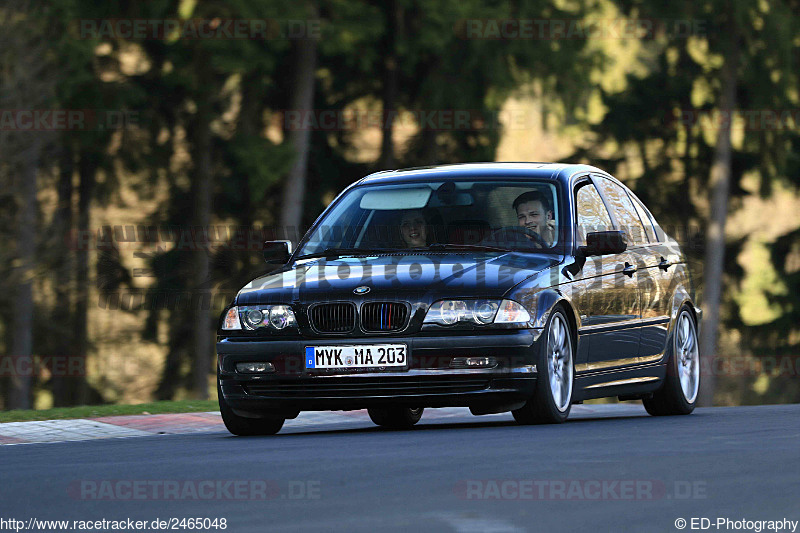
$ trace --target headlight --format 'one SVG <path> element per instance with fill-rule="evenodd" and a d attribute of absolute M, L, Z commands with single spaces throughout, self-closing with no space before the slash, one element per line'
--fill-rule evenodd
<path fill-rule="evenodd" d="M 282 330 L 288 327 L 292 327 L 296 326 L 296 321 L 292 310 L 289 306 L 283 305 L 257 305 L 251 306 L 232 307 L 226 313 L 222 328 L 224 330 L 256 330 L 264 328 L 272 330 Z"/>
<path fill-rule="evenodd" d="M 491 323 L 494 319 L 498 309 L 498 303 L 491 301 L 480 301 L 475 304 L 473 312 L 473 317 L 477 323 L 486 324 Z"/>
<path fill-rule="evenodd" d="M 292 310 L 287 306 L 279 305 L 272 307 L 269 311 L 269 319 L 270 325 L 276 329 L 280 330 L 290 326 L 295 326 L 295 318 Z"/>
<path fill-rule="evenodd" d="M 518 324 L 524 326 L 530 321 L 530 314 L 519 304 L 510 300 L 495 301 L 491 300 L 442 300 L 431 305 L 424 320 L 424 324 L 434 324 L 449 326 L 457 323 L 481 325 L 498 324 Z"/>
<path fill-rule="evenodd" d="M 260 309 L 248 309 L 247 311 L 242 313 L 244 318 L 244 322 L 245 326 L 249 329 L 254 329 L 261 326 L 265 326 L 264 319 L 264 311 Z"/>
<path fill-rule="evenodd" d="M 438 322 L 444 325 L 450 325 L 455 323 L 462 319 L 467 314 L 467 306 L 464 301 L 454 300 L 447 300 L 435 304 L 428 313 L 432 313 L 435 322 Z"/>

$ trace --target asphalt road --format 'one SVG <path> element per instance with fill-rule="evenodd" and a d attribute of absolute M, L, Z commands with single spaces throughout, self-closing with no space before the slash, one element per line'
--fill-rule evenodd
<path fill-rule="evenodd" d="M 358 418 L 338 417 L 339 423 L 307 425 L 289 422 L 276 437 L 236 438 L 224 432 L 1 447 L 0 452 L 0 519 L 145 520 L 198 517 L 226 518 L 227 531 L 396 531 L 677 531 L 675 520 L 707 517 L 715 524 L 707 531 L 734 531 L 733 527 L 715 528 L 718 516 L 738 520 L 800 520 L 800 405 L 699 409 L 692 416 L 651 418 L 640 407 L 581 408 L 565 425 L 517 427 L 508 414 L 474 417 L 462 410 L 437 418 L 435 409 L 412 431 L 383 431 Z"/>

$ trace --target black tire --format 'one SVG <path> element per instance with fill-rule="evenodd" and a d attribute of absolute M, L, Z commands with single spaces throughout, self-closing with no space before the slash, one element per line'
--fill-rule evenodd
<path fill-rule="evenodd" d="M 220 385 L 218 379 L 217 393 L 218 391 L 218 399 L 221 415 L 224 423 L 229 432 L 235 435 L 241 436 L 273 435 L 279 432 L 285 422 L 285 418 L 281 417 L 273 417 L 251 418 L 237 415 L 225 400 L 222 394 Z"/>
<path fill-rule="evenodd" d="M 685 304 L 679 311 L 667 350 L 669 355 L 667 363 L 666 377 L 660 389 L 654 393 L 652 397 L 643 399 L 643 405 L 649 414 L 655 416 L 689 415 L 695 408 L 700 382 L 697 326 L 695 317 Z M 684 319 L 688 321 L 692 340 L 691 355 L 687 358 L 686 349 L 686 340 L 681 336 L 685 333 L 679 332 Z M 688 367 L 685 361 L 690 361 L 688 365 L 696 365 L 695 382 L 691 381 L 690 393 L 685 392 L 681 377 L 686 376 L 686 372 L 695 371 L 695 366 Z"/>
<path fill-rule="evenodd" d="M 370 418 L 376 425 L 387 428 L 394 429 L 409 429 L 415 425 L 421 418 L 425 408 L 391 407 L 382 407 L 380 408 L 369 408 L 368 413 Z"/>
<path fill-rule="evenodd" d="M 556 308 L 551 314 L 542 335 L 542 340 L 539 344 L 537 359 L 537 366 L 538 376 L 535 393 L 524 406 L 511 412 L 518 424 L 531 424 L 562 423 L 569 417 L 574 389 L 574 343 L 567 318 L 562 308 Z M 567 385 L 568 392 L 562 392 L 560 388 L 554 395 L 554 387 L 551 383 L 551 368 L 549 364 L 549 360 L 555 352 L 549 353 L 548 347 L 552 347 L 553 335 L 558 335 L 557 331 L 563 334 L 563 344 L 559 344 L 560 366 L 563 372 L 556 372 L 555 375 L 564 377 L 557 382 Z M 560 405 L 556 405 L 555 395 L 561 398 Z"/>

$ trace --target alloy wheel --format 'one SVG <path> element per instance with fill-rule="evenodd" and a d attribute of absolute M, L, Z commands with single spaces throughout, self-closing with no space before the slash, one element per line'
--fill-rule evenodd
<path fill-rule="evenodd" d="M 699 354 L 696 329 L 693 321 L 689 315 L 685 310 L 680 316 L 677 326 L 676 344 L 676 348 L 678 375 L 683 395 L 687 402 L 692 403 L 695 401 L 699 387 L 700 368 L 699 361 Z"/>
<path fill-rule="evenodd" d="M 547 355 L 547 367 L 551 393 L 555 405 L 558 410 L 563 412 L 569 407 L 572 395 L 573 375 L 572 353 L 571 340 L 564 318 L 559 314 L 554 314 L 548 336 Z"/>

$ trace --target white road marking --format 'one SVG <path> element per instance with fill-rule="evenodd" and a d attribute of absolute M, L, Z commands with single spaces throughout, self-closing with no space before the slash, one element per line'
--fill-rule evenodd
<path fill-rule="evenodd" d="M 432 516 L 444 521 L 458 533 L 515 533 L 524 531 L 524 529 L 504 520 L 488 517 L 484 517 L 476 516 L 472 513 L 437 513 Z"/>

